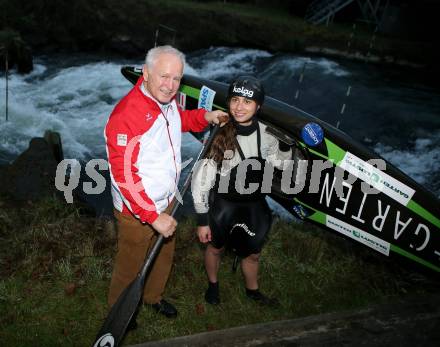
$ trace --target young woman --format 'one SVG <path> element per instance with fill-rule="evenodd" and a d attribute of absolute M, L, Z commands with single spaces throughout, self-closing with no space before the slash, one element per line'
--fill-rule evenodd
<path fill-rule="evenodd" d="M 227 245 L 242 259 L 241 267 L 244 277 L 247 296 L 261 304 L 274 305 L 278 302 L 259 292 L 258 275 L 260 253 L 271 225 L 271 212 L 266 201 L 264 192 L 268 192 L 272 169 L 265 173 L 266 161 L 281 169 L 283 165 L 283 160 L 292 158 L 290 148 L 265 131 L 266 126 L 258 121 L 257 114 L 264 100 L 264 88 L 255 77 L 243 76 L 230 83 L 227 100 L 231 121 L 221 128 L 213 142 L 207 158 L 202 162 L 194 176 L 192 184 L 192 193 L 198 221 L 197 231 L 200 242 L 208 243 L 205 253 L 205 266 L 209 282 L 204 299 L 209 303 L 215 305 L 220 303 L 219 283 L 217 276 L 222 252 Z"/>

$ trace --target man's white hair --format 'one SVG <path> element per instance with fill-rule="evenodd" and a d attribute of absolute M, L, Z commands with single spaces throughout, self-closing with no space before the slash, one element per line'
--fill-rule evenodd
<path fill-rule="evenodd" d="M 165 45 L 163 46 L 159 46 L 151 49 L 147 52 L 145 60 L 145 63 L 148 69 L 151 69 L 158 58 L 161 54 L 170 54 L 174 55 L 180 59 L 182 63 L 183 67 L 185 64 L 185 55 L 177 49 L 169 45 Z"/>

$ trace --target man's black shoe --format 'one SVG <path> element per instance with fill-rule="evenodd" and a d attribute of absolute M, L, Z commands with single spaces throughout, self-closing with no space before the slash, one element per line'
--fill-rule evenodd
<path fill-rule="evenodd" d="M 276 298 L 272 298 L 268 297 L 259 291 L 259 289 L 253 290 L 247 289 L 246 287 L 246 296 L 251 299 L 262 305 L 271 307 L 275 307 L 279 306 L 279 302 Z"/>
<path fill-rule="evenodd" d="M 168 318 L 175 318 L 177 315 L 177 311 L 175 307 L 170 303 L 163 299 L 158 302 L 159 303 L 153 304 L 151 305 L 154 310 L 158 313 L 162 314 Z"/>
<path fill-rule="evenodd" d="M 205 293 L 205 301 L 208 303 L 212 305 L 217 305 L 220 303 L 219 284 L 218 282 L 215 283 L 209 282 L 209 284 L 208 288 Z"/>

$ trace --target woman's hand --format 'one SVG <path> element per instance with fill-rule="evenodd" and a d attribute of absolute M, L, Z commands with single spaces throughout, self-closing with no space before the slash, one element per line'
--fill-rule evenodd
<path fill-rule="evenodd" d="M 198 226 L 197 228 L 197 232 L 199 239 L 200 242 L 202 243 L 206 243 L 211 241 L 211 230 L 209 226 Z"/>

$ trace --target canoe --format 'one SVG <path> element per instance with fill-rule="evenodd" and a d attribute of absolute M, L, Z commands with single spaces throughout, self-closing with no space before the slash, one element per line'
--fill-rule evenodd
<path fill-rule="evenodd" d="M 440 272 L 440 202 L 433 194 L 383 158 L 340 130 L 312 115 L 296 107 L 267 96 L 259 114 L 259 119 L 267 125 L 270 133 L 293 148 L 292 161 L 284 171 L 275 170 L 269 195 L 289 212 L 299 218 L 313 223 L 361 244 L 389 257 L 404 258 L 435 272 Z M 226 109 L 227 84 L 188 75 L 184 75 L 176 101 L 181 107 L 189 109 L 201 107 L 208 109 Z M 141 69 L 125 65 L 120 71 L 133 85 L 141 75 Z"/>

